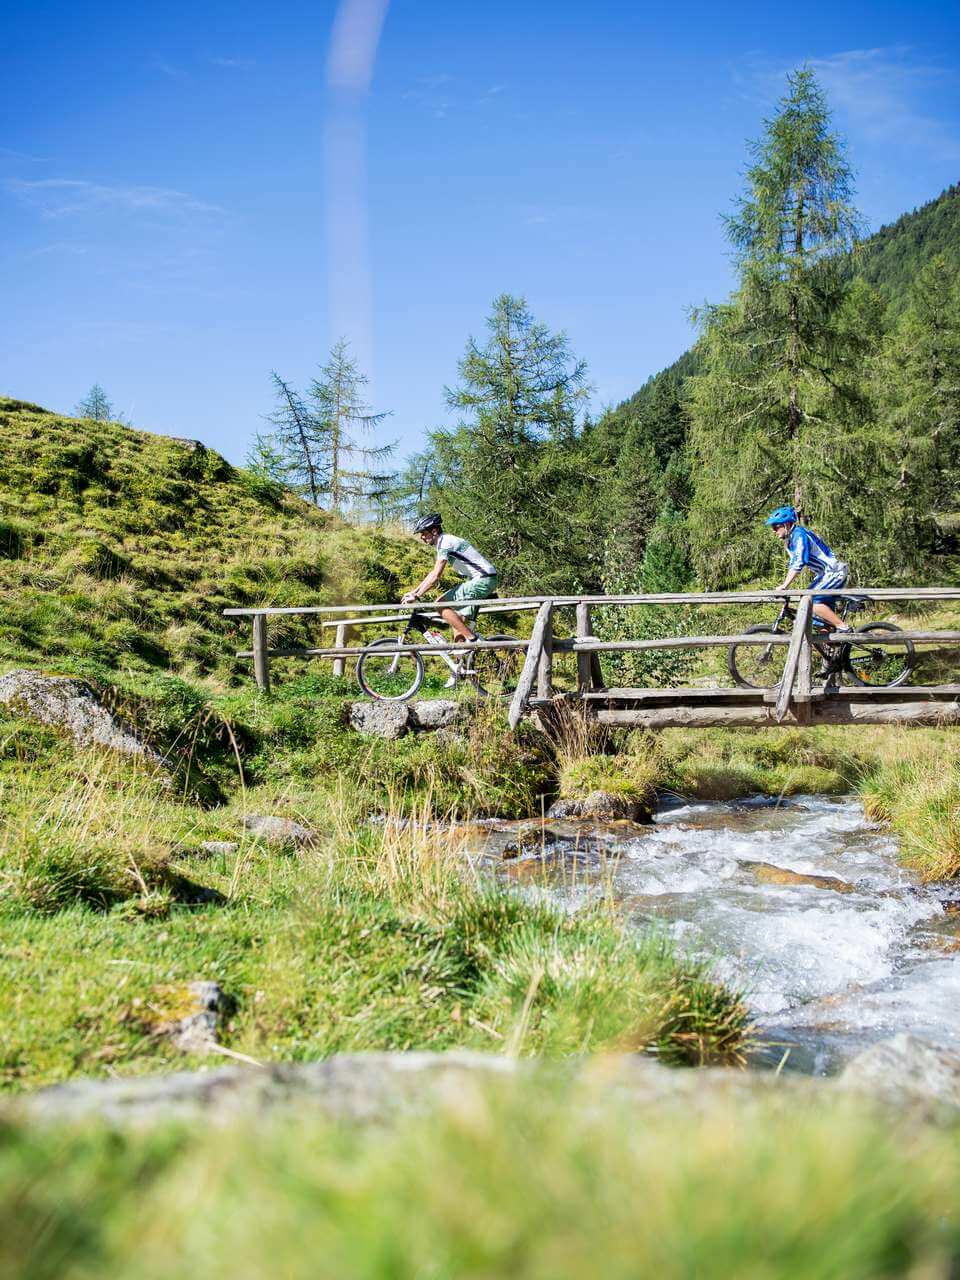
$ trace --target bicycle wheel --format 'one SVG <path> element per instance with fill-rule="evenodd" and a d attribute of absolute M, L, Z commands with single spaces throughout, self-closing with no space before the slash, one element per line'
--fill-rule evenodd
<path fill-rule="evenodd" d="M 357 679 L 363 691 L 374 699 L 390 701 L 401 701 L 412 697 L 421 686 L 424 676 L 424 665 L 420 653 L 385 654 L 377 651 L 385 647 L 396 648 L 400 642 L 394 637 L 386 637 L 372 642 L 362 651 L 357 663 Z"/>
<path fill-rule="evenodd" d="M 908 640 L 896 645 L 870 645 L 867 638 L 871 633 L 890 635 L 897 633 L 902 629 L 892 623 L 876 622 L 857 628 L 844 659 L 844 671 L 856 685 L 867 687 L 893 687 L 905 683 L 912 673 L 916 663 L 914 644 Z"/>
<path fill-rule="evenodd" d="M 520 677 L 524 660 L 524 651 L 516 649 L 490 650 L 480 649 L 471 654 L 471 668 L 478 693 L 491 697 L 505 699 L 512 697 Z M 481 638 L 491 642 L 515 641 L 516 637 L 494 635 Z"/>
<path fill-rule="evenodd" d="M 786 661 L 787 645 L 771 643 L 767 644 L 731 644 L 728 650 L 727 657 L 728 670 L 736 685 L 745 688 L 763 689 L 772 688 L 781 682 Z M 744 634 L 778 636 L 783 634 L 766 625 L 756 625 L 746 628 Z"/>

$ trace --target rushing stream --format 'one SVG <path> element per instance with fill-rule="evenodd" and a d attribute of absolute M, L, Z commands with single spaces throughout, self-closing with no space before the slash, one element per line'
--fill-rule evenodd
<path fill-rule="evenodd" d="M 595 894 L 611 891 L 636 921 L 660 920 L 684 948 L 713 957 L 717 974 L 744 989 L 765 1046 L 754 1055 L 757 1066 L 784 1064 L 785 1069 L 831 1073 L 868 1044 L 905 1030 L 960 1049 L 960 916 L 957 886 L 919 886 L 915 877 L 897 863 L 895 840 L 866 821 L 858 802 L 799 796 L 779 803 L 764 800 L 665 806 L 650 828 L 580 827 L 548 824 L 546 845 L 522 854 L 506 873 L 526 881 L 527 891 L 558 896 L 573 908 Z"/>

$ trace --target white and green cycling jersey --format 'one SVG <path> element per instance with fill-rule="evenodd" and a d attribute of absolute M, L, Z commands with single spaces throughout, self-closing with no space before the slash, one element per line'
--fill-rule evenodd
<path fill-rule="evenodd" d="M 481 578 L 496 577 L 497 572 L 494 566 L 466 540 L 444 532 L 440 537 L 436 545 L 438 560 L 446 560 L 454 571 L 462 578 L 472 580 Z"/>

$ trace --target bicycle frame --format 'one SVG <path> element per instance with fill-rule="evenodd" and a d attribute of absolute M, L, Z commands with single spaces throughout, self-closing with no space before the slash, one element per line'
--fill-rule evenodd
<path fill-rule="evenodd" d="M 420 632 L 428 644 L 434 643 L 428 633 L 427 629 L 431 621 L 424 614 L 415 613 L 411 614 L 406 626 L 398 637 L 398 646 L 403 644 L 411 633 Z M 459 677 L 465 674 L 465 668 L 448 652 L 442 650 L 431 655 L 444 661 L 454 676 Z M 395 674 L 402 655 L 398 653 L 394 655 L 387 672 L 391 675 Z"/>

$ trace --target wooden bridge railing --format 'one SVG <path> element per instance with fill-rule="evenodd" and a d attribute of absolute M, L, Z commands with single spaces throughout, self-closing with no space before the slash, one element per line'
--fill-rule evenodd
<path fill-rule="evenodd" d="M 861 721 L 960 722 L 960 684 L 830 691 L 814 689 L 813 669 L 812 592 L 740 592 L 671 593 L 606 596 L 534 596 L 492 600 L 480 606 L 480 613 L 498 613 L 537 610 L 529 639 L 477 643 L 478 649 L 525 650 L 524 664 L 509 709 L 509 722 L 514 728 L 532 704 L 545 704 L 553 698 L 553 661 L 557 652 L 577 655 L 577 697 L 587 702 L 603 722 L 657 726 L 674 722 L 700 726 L 715 724 L 764 724 Z M 779 686 L 772 690 L 718 689 L 604 689 L 599 654 L 733 645 L 788 645 L 785 667 Z M 347 628 L 404 621 L 413 610 L 438 618 L 437 606 L 413 605 L 347 605 L 223 610 L 225 615 L 252 619 L 253 648 L 236 656 L 252 659 L 258 687 L 269 691 L 271 657 L 318 657 L 332 660 L 336 675 L 343 675 L 346 659 L 359 657 L 364 645 L 347 645 Z M 599 640 L 593 633 L 592 609 L 596 607 L 774 604 L 787 597 L 797 606 L 791 633 L 673 636 L 633 640 Z M 268 647 L 267 624 L 269 617 L 318 617 L 323 628 L 336 628 L 335 644 L 313 648 Z M 873 602 L 960 600 L 960 587 L 858 589 L 850 594 L 868 597 Z M 944 647 L 960 646 L 960 631 L 918 631 L 871 635 L 870 645 L 897 645 L 907 641 Z M 444 644 L 380 645 L 378 653 L 462 651 L 463 644 L 453 641 Z M 574 637 L 556 637 L 554 623 L 559 610 L 575 610 Z M 817 635 L 817 641 L 840 641 L 840 633 Z"/>

